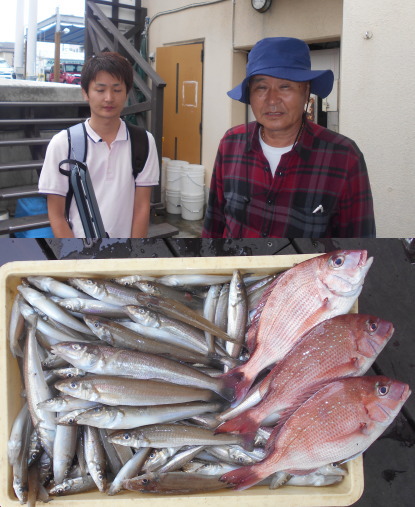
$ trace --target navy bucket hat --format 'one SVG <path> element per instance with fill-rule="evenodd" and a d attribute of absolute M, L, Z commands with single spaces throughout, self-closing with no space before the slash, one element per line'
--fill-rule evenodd
<path fill-rule="evenodd" d="M 237 86 L 228 92 L 228 96 L 235 100 L 249 104 L 249 91 L 248 87 L 250 78 L 255 75 L 264 75 L 292 81 L 301 82 L 310 81 L 310 92 L 324 98 L 328 96 L 332 89 L 334 80 L 334 76 L 332 70 L 311 70 L 311 63 L 309 47 L 304 41 L 295 38 L 281 37 L 276 37 L 272 38 L 265 38 L 256 43 L 249 54 L 246 72 L 246 78 Z"/>

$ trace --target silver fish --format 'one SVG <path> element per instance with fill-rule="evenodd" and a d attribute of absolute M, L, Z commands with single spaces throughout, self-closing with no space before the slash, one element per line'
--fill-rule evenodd
<path fill-rule="evenodd" d="M 20 284 L 17 289 L 28 302 L 33 306 L 39 309 L 51 318 L 65 325 L 70 328 L 83 333 L 90 334 L 91 332 L 88 327 L 73 316 L 44 295 L 43 293 L 29 287 Z"/>
<path fill-rule="evenodd" d="M 52 347 L 52 352 L 69 362 L 74 366 L 88 372 L 105 375 L 124 376 L 137 379 L 158 379 L 177 384 L 191 386 L 196 385 L 200 388 L 213 390 L 226 399 L 233 400 L 233 389 L 227 387 L 223 379 L 211 377 L 187 365 L 157 355 L 102 345 L 85 344 L 70 342 L 63 342 Z"/>
<path fill-rule="evenodd" d="M 85 316 L 84 319 L 86 323 L 96 335 L 100 339 L 115 347 L 126 348 L 137 350 L 148 353 L 158 354 L 180 360 L 197 364 L 216 365 L 221 362 L 221 358 L 217 357 L 211 358 L 182 347 L 176 346 L 144 336 L 116 322 L 98 316 L 90 317 Z"/>
<path fill-rule="evenodd" d="M 61 484 L 54 485 L 50 490 L 50 494 L 53 495 L 63 496 L 68 495 L 86 492 L 97 488 L 94 480 L 91 475 L 86 475 L 81 477 L 65 479 Z"/>
<path fill-rule="evenodd" d="M 215 314 L 214 320 L 215 324 L 220 328 L 225 331 L 227 330 L 227 319 L 228 307 L 229 291 L 230 285 L 228 282 L 227 284 L 223 284 L 220 292 Z"/>
<path fill-rule="evenodd" d="M 62 482 L 67 476 L 75 455 L 77 434 L 78 430 L 76 426 L 66 426 L 57 424 L 57 427 L 53 450 L 53 467 L 54 481 L 58 484 Z M 58 417 L 66 414 L 66 412 L 60 412 Z"/>
<path fill-rule="evenodd" d="M 8 332 L 9 343 L 10 349 L 14 357 L 23 357 L 23 353 L 19 341 L 24 334 L 24 318 L 21 313 L 19 305 L 23 298 L 22 294 L 17 294 L 13 302 L 13 303 L 10 315 L 9 334 Z"/>
<path fill-rule="evenodd" d="M 13 489 L 17 497 L 22 504 L 27 502 L 28 494 L 28 462 L 27 457 L 30 443 L 31 429 L 31 424 L 27 418 L 22 434 L 22 439 L 20 451 L 13 465 Z"/>
<path fill-rule="evenodd" d="M 43 401 L 38 404 L 38 408 L 41 408 L 50 412 L 68 412 L 72 410 L 77 410 L 81 408 L 89 408 L 93 407 L 98 404 L 93 401 L 81 400 L 72 396 L 66 395 L 61 396 L 56 396 L 47 400 Z"/>
<path fill-rule="evenodd" d="M 82 425 L 88 425 L 100 428 L 113 429 L 129 429 L 158 423 L 173 422 L 191 417 L 193 415 L 212 411 L 215 412 L 221 407 L 221 403 L 190 402 L 184 403 L 167 405 L 143 407 L 134 407 L 121 405 L 114 407 L 103 405 L 91 408 L 84 411 L 75 417 L 75 423 Z"/>
<path fill-rule="evenodd" d="M 196 352 L 205 354 L 209 351 L 204 338 L 203 332 L 196 328 L 187 324 L 159 313 L 147 309 L 139 306 L 131 305 L 125 307 L 126 312 L 135 323 L 139 324 L 139 332 L 145 336 L 190 349 Z"/>
<path fill-rule="evenodd" d="M 69 311 L 74 312 L 78 312 L 82 314 L 93 314 L 102 315 L 109 318 L 121 318 L 125 316 L 125 312 L 122 307 L 94 299 L 87 299 L 78 297 L 76 298 L 69 298 L 61 299 L 58 304 Z"/>
<path fill-rule="evenodd" d="M 107 492 L 107 494 L 111 496 L 116 494 L 123 489 L 122 485 L 123 481 L 131 478 L 139 474 L 142 468 L 144 463 L 148 456 L 150 452 L 150 448 L 144 448 L 138 450 L 133 456 L 120 470 L 113 480 Z"/>
<path fill-rule="evenodd" d="M 203 315 L 208 321 L 214 322 L 214 319 L 222 285 L 215 284 L 211 286 L 208 292 L 203 308 Z M 208 349 L 209 353 L 213 353 L 215 350 L 215 341 L 214 336 L 210 333 L 205 330 L 205 336 Z"/>
<path fill-rule="evenodd" d="M 89 473 L 100 491 L 105 492 L 107 484 L 106 469 L 106 462 L 104 449 L 97 428 L 86 426 L 84 428 L 84 437 L 85 457 Z"/>
<path fill-rule="evenodd" d="M 125 405 L 144 406 L 176 403 L 192 401 L 209 401 L 215 398 L 216 395 L 210 390 L 172 384 L 159 381 L 131 379 L 126 377 L 120 378 L 109 376 L 96 375 L 89 377 L 84 377 L 77 379 L 66 379 L 58 381 L 55 386 L 58 390 L 76 397 L 115 406 L 121 403 Z"/>
<path fill-rule="evenodd" d="M 130 490 L 145 493 L 174 494 L 187 494 L 208 491 L 213 491 L 222 489 L 226 489 L 227 485 L 219 480 L 218 476 L 210 476 L 203 474 L 179 472 L 173 472 L 158 474 L 157 472 L 153 472 L 123 481 L 123 488 Z"/>
<path fill-rule="evenodd" d="M 163 296 L 168 298 L 177 300 L 184 304 L 193 309 L 200 309 L 203 305 L 203 299 L 195 295 L 188 291 L 178 290 L 176 288 L 170 287 L 164 284 L 159 283 L 156 281 L 138 281 L 134 283 L 134 287 L 136 287 L 142 291 L 147 294 L 151 294 L 157 296 Z"/>
<path fill-rule="evenodd" d="M 45 380 L 42 370 L 41 363 L 37 348 L 37 344 L 35 335 L 36 327 L 36 317 L 29 325 L 24 355 L 24 377 L 26 389 L 27 402 L 33 423 L 39 434 L 43 446 L 51 457 L 53 454 L 53 446 L 56 430 L 56 426 L 53 414 L 37 407 L 39 403 L 52 397 L 51 390 Z"/>
<path fill-rule="evenodd" d="M 177 453 L 180 449 L 180 447 L 168 447 L 160 449 L 151 449 L 149 455 L 142 468 L 146 472 L 151 472 L 156 470 L 168 462 L 169 459 Z"/>
<path fill-rule="evenodd" d="M 82 297 L 83 293 L 68 285 L 55 279 L 54 277 L 42 276 L 28 276 L 27 280 L 31 285 L 44 292 L 50 293 L 55 296 L 62 298 L 71 298 Z"/>
<path fill-rule="evenodd" d="M 133 289 L 107 280 L 103 280 L 83 278 L 69 278 L 69 283 L 90 296 L 103 302 L 117 306 L 124 306 L 128 304 L 137 304 L 136 296 L 140 291 L 137 289 Z"/>
<path fill-rule="evenodd" d="M 231 357 L 238 357 L 241 351 L 245 338 L 246 329 L 248 321 L 248 305 L 246 289 L 242 276 L 239 270 L 234 270 L 231 281 L 229 291 L 228 313 L 227 324 L 227 334 L 234 339 L 234 343 L 226 343 L 226 349 Z"/>
<path fill-rule="evenodd" d="M 200 453 L 206 446 L 201 445 L 199 446 L 190 447 L 184 450 L 177 452 L 167 463 L 160 467 L 157 471 L 159 473 L 163 473 L 175 471 L 183 468 L 186 464 Z"/>
<path fill-rule="evenodd" d="M 9 463 L 13 466 L 16 462 L 20 453 L 24 436 L 23 434 L 29 421 L 31 425 L 31 421 L 29 417 L 28 405 L 25 403 L 19 412 L 13 423 L 12 429 L 9 437 L 7 446 L 8 450 L 8 455 Z"/>
<path fill-rule="evenodd" d="M 161 448 L 169 446 L 177 447 L 181 447 L 185 445 L 209 445 L 234 444 L 241 443 L 241 439 L 238 435 L 226 434 L 216 434 L 211 430 L 191 425 L 171 424 L 157 424 L 126 431 L 116 431 L 109 436 L 109 440 L 116 443 L 133 447 L 148 447 Z M 223 437 L 222 441 L 217 437 Z"/>
<path fill-rule="evenodd" d="M 181 274 L 174 275 L 168 275 L 160 277 L 158 280 L 161 283 L 173 287 L 179 287 L 196 285 L 203 286 L 226 283 L 230 282 L 231 276 L 229 275 L 189 274 L 191 275 Z"/>

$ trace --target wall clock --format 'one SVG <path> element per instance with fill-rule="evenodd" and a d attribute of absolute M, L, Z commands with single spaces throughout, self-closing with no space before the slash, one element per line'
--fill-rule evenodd
<path fill-rule="evenodd" d="M 266 11 L 270 8 L 272 1 L 273 0 L 251 0 L 252 7 L 258 12 L 262 13 Z"/>

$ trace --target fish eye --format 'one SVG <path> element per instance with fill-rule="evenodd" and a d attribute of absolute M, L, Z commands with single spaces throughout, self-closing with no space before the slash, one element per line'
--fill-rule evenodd
<path fill-rule="evenodd" d="M 125 440 L 129 440 L 131 437 L 129 433 L 124 433 L 123 435 L 123 439 Z"/>
<path fill-rule="evenodd" d="M 72 349 L 75 350 L 80 350 L 81 348 L 80 344 L 78 343 L 73 343 L 72 345 Z"/>
<path fill-rule="evenodd" d="M 340 256 L 336 256 L 331 259 L 332 266 L 336 268 L 343 266 L 345 259 L 343 255 L 338 255 Z"/>
<path fill-rule="evenodd" d="M 389 386 L 385 385 L 379 385 L 377 388 L 379 395 L 384 396 L 389 392 Z"/>
<path fill-rule="evenodd" d="M 76 418 L 72 417 L 68 419 L 68 423 L 70 424 L 74 424 L 75 423 L 75 419 Z"/>
<path fill-rule="evenodd" d="M 78 383 L 76 382 L 72 382 L 68 385 L 73 389 L 76 389 L 78 387 Z"/>
<path fill-rule="evenodd" d="M 149 454 L 149 458 L 153 458 L 156 457 L 157 453 L 154 451 L 153 451 Z"/>
<path fill-rule="evenodd" d="M 94 321 L 93 325 L 95 326 L 93 327 L 99 328 L 100 326 L 99 322 L 98 321 Z"/>
<path fill-rule="evenodd" d="M 143 478 L 141 482 L 144 486 L 145 485 L 149 484 L 150 480 L 149 482 L 149 479 L 145 478 Z"/>
<path fill-rule="evenodd" d="M 378 328 L 378 326 L 376 322 L 372 321 L 368 321 L 367 323 L 369 332 L 375 332 Z"/>

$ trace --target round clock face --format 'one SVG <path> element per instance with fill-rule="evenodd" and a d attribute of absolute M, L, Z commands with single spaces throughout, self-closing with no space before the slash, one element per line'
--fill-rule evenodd
<path fill-rule="evenodd" d="M 269 9 L 270 6 L 272 2 L 272 0 L 251 0 L 252 7 L 259 12 L 264 12 Z"/>

